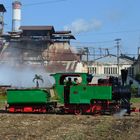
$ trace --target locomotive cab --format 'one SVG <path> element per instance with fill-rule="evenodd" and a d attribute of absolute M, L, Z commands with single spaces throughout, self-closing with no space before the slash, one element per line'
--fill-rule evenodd
<path fill-rule="evenodd" d="M 63 104 L 64 104 L 65 101 L 64 96 L 65 98 L 65 94 L 64 90 L 66 90 L 65 87 L 65 86 L 69 84 L 67 84 L 69 78 L 71 78 L 71 84 L 69 83 L 70 86 L 82 85 L 86 85 L 88 84 L 87 79 L 87 73 L 54 73 L 56 74 L 51 74 L 51 76 L 53 76 L 55 80 L 54 91 L 58 101 L 59 102 Z M 74 79 L 77 79 L 78 81 L 78 83 L 76 84 L 74 84 Z M 68 93 L 69 95 L 68 91 L 70 91 L 70 88 L 69 90 L 67 86 L 67 95 Z"/>

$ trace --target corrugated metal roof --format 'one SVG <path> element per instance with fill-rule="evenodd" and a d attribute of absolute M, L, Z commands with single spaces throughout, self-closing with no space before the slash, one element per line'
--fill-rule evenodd
<path fill-rule="evenodd" d="M 60 72 L 75 72 L 76 68 L 76 66 L 78 62 L 70 61 L 60 62 L 52 61 L 48 63 L 46 67 L 47 72 L 53 73 Z"/>
<path fill-rule="evenodd" d="M 43 52 L 44 57 L 46 57 L 51 61 L 78 61 L 80 60 L 79 55 L 78 57 L 76 53 L 72 51 L 71 46 L 67 43 L 53 43 L 55 44 L 51 44 L 47 50 Z"/>
<path fill-rule="evenodd" d="M 65 39 L 77 39 L 71 34 L 60 34 L 56 33 L 58 34 L 55 33 L 51 36 L 53 36 L 53 39 L 59 39 L 57 40 L 62 39 L 61 37 L 63 37 L 64 40 Z"/>
<path fill-rule="evenodd" d="M 54 27 L 52 26 L 21 26 L 20 29 L 23 30 L 48 30 L 54 32 Z"/>
<path fill-rule="evenodd" d="M 106 64 L 117 64 L 117 56 L 115 55 L 110 54 L 108 55 L 107 55 L 101 58 L 97 59 L 96 58 L 96 62 L 102 63 L 103 65 L 103 63 Z M 119 57 L 119 63 L 122 64 L 131 64 L 134 62 L 132 60 L 126 59 Z"/>
<path fill-rule="evenodd" d="M 55 31 L 55 34 L 70 34 L 72 32 L 70 31 Z"/>

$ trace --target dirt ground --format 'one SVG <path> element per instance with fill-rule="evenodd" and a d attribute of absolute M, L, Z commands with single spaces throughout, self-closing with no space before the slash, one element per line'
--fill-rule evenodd
<path fill-rule="evenodd" d="M 7 114 L 1 113 L 0 116 L 0 140 L 54 140 L 139 140 L 140 138 L 140 113 L 132 113 L 131 116 L 102 116 L 80 115 L 67 115 L 45 114 Z M 139 106 L 139 104 L 136 105 Z"/>

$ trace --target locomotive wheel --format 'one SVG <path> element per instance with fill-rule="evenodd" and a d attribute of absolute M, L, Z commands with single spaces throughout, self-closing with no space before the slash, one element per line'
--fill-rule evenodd
<path fill-rule="evenodd" d="M 75 109 L 74 111 L 75 115 L 82 115 L 82 109 Z"/>

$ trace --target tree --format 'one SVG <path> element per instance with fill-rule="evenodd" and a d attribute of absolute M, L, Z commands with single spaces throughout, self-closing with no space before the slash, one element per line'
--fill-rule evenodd
<path fill-rule="evenodd" d="M 135 77 L 135 78 L 139 83 L 140 81 L 140 73 L 137 73 Z"/>
<path fill-rule="evenodd" d="M 36 73 L 34 79 L 33 77 L 33 82 L 36 82 L 36 88 L 39 88 L 39 81 L 42 81 L 43 84 L 44 81 L 41 75 L 37 75 Z"/>

